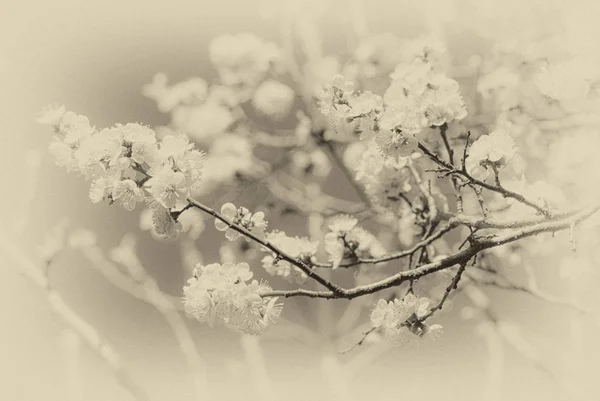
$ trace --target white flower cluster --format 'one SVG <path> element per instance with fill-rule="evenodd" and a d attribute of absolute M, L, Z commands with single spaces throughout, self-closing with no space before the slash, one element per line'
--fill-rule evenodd
<path fill-rule="evenodd" d="M 442 331 L 442 326 L 437 324 L 431 326 L 424 322 L 418 320 L 428 313 L 429 300 L 426 298 L 419 298 L 412 294 L 408 294 L 401 300 L 397 299 L 389 302 L 383 299 L 379 300 L 373 309 L 370 317 L 373 327 L 381 329 L 385 337 L 396 345 L 402 345 L 410 340 L 409 332 L 421 337 L 423 336 Z"/>
<path fill-rule="evenodd" d="M 498 130 L 487 135 L 481 136 L 473 143 L 469 149 L 467 158 L 465 164 L 467 171 L 471 176 L 480 180 L 485 180 L 495 169 L 499 170 L 505 167 L 516 156 L 516 147 L 513 139 L 506 131 Z"/>
<path fill-rule="evenodd" d="M 87 118 L 71 112 L 65 112 L 64 107 L 52 107 L 38 121 L 52 125 L 56 134 L 50 146 L 50 152 L 54 155 L 56 163 L 70 171 L 77 171 L 92 181 L 89 194 L 93 204 L 107 199 L 111 203 L 118 202 L 128 211 L 133 210 L 138 202 L 144 201 L 161 206 L 155 208 L 158 213 L 168 212 L 172 208 L 185 206 L 192 188 L 200 182 L 202 171 L 204 153 L 195 149 L 186 135 L 166 136 L 159 142 L 153 130 L 139 124 L 118 125 L 98 131 L 91 127 Z"/>
<path fill-rule="evenodd" d="M 377 145 L 374 141 L 370 141 L 368 147 L 361 155 L 356 168 L 356 180 L 363 185 L 366 193 L 375 203 L 383 207 L 389 208 L 398 204 L 401 200 L 401 195 L 411 190 L 409 171 L 405 168 L 407 164 L 407 158 L 398 158 L 384 157 L 379 150 Z"/>
<path fill-rule="evenodd" d="M 359 94 L 355 93 L 355 86 L 352 81 L 348 81 L 341 75 L 336 75 L 330 84 L 324 85 L 319 97 L 318 105 L 321 112 L 334 120 L 343 119 L 350 122 L 360 118 L 366 120 L 363 124 L 366 130 L 370 130 L 372 123 L 383 110 L 383 99 L 379 96 L 369 91 L 365 91 Z"/>
<path fill-rule="evenodd" d="M 395 159 L 409 156 L 417 150 L 418 142 L 414 135 L 401 131 L 394 131 L 387 129 L 382 129 L 377 132 L 374 139 L 381 153 L 385 156 Z"/>
<path fill-rule="evenodd" d="M 274 231 L 267 234 L 266 238 L 268 242 L 274 245 L 281 250 L 291 256 L 306 261 L 310 261 L 316 253 L 319 244 L 318 241 L 311 241 L 307 238 L 303 237 L 289 237 L 282 231 Z M 301 285 L 307 281 L 307 275 L 302 270 L 286 261 L 278 259 L 274 253 L 263 257 L 262 264 L 265 270 L 272 276 L 280 276 L 289 282 Z"/>
<path fill-rule="evenodd" d="M 386 109 L 381 119 L 380 124 L 383 129 L 400 130 L 406 133 L 416 135 L 427 127 L 440 126 L 455 120 L 460 120 L 466 117 L 467 113 L 465 104 L 459 92 L 459 86 L 456 81 L 447 77 L 443 74 L 434 71 L 430 63 L 424 62 L 420 58 L 410 63 L 398 65 L 391 75 L 393 81 L 384 96 Z"/>
<path fill-rule="evenodd" d="M 373 235 L 357 225 L 358 219 L 348 215 L 340 215 L 333 218 L 328 226 L 330 230 L 325 236 L 325 249 L 328 254 L 333 269 L 338 268 L 341 262 L 345 259 L 368 258 L 377 258 L 383 256 L 386 252 L 382 245 Z"/>
<path fill-rule="evenodd" d="M 261 297 L 272 289 L 266 284 L 254 280 L 249 282 L 253 275 L 247 263 L 227 263 L 221 264 L 215 263 L 204 266 L 198 266 L 184 288 L 184 308 L 186 312 L 201 322 L 205 322 L 212 328 L 217 322 L 244 333 L 256 335 L 260 334 L 279 319 L 281 313 L 282 305 L 276 303 L 278 297 Z"/>
<path fill-rule="evenodd" d="M 264 219 L 264 212 L 259 212 L 252 214 L 249 210 L 244 207 L 237 207 L 232 203 L 228 202 L 221 207 L 221 215 L 231 223 L 242 227 L 249 231 L 257 237 L 259 238 L 263 238 L 267 223 Z M 215 219 L 215 227 L 220 231 L 225 231 L 225 235 L 228 240 L 235 241 L 243 235 L 235 230 L 228 224 L 219 219 Z"/>
<path fill-rule="evenodd" d="M 209 48 L 210 60 L 217 69 L 221 80 L 224 84 L 229 86 L 250 87 L 255 87 L 264 77 L 271 68 L 280 69 L 282 57 L 281 51 L 274 43 L 265 41 L 253 34 L 249 33 L 242 33 L 235 35 L 224 35 L 215 39 L 210 43 Z"/>

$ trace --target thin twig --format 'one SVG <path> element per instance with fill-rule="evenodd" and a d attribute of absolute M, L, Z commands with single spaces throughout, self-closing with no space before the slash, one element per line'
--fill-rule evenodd
<path fill-rule="evenodd" d="M 468 261 L 460 264 L 457 272 L 453 279 L 446 289 L 440 301 L 433 307 L 428 311 L 428 313 L 421 317 L 419 321 L 423 322 L 432 316 L 435 312 L 442 309 L 451 292 L 457 289 L 461 278 L 466 268 Z"/>
<path fill-rule="evenodd" d="M 522 195 L 504 188 L 489 184 L 483 181 L 478 180 L 471 176 L 467 172 L 458 169 L 443 160 L 421 143 L 418 144 L 419 149 L 425 153 L 430 159 L 450 173 L 462 177 L 467 182 L 497 193 L 499 193 L 505 197 L 514 199 L 522 203 L 535 209 L 540 213 L 548 218 L 552 217 L 552 213 L 547 209 L 527 199 Z"/>

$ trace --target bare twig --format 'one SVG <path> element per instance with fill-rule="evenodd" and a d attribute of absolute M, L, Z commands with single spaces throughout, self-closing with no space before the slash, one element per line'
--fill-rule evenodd
<path fill-rule="evenodd" d="M 419 319 L 422 322 L 433 316 L 434 313 L 442 309 L 451 292 L 457 289 L 461 278 L 466 268 L 468 261 L 467 262 L 461 263 L 457 272 L 453 279 L 446 289 L 441 299 L 435 306 L 430 309 L 428 313 L 423 316 Z"/>
<path fill-rule="evenodd" d="M 547 209 L 527 199 L 522 195 L 504 188 L 489 184 L 483 181 L 478 180 L 471 176 L 465 171 L 457 169 L 454 166 L 443 160 L 421 143 L 418 144 L 419 149 L 425 153 L 430 159 L 443 168 L 451 174 L 458 176 L 465 180 L 466 182 L 500 194 L 507 198 L 511 198 L 516 200 L 521 203 L 533 208 L 543 215 L 549 218 L 552 217 L 552 213 Z"/>

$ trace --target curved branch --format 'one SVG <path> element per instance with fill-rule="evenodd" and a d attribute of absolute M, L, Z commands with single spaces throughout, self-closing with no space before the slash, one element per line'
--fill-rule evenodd
<path fill-rule="evenodd" d="M 195 207 L 219 220 L 223 222 L 236 231 L 260 245 L 276 254 L 279 259 L 286 261 L 299 268 L 309 277 L 330 290 L 334 294 L 339 295 L 343 295 L 343 289 L 324 278 L 314 271 L 309 264 L 299 258 L 294 257 L 285 252 L 269 242 L 259 238 L 245 228 L 233 223 L 214 210 L 192 198 L 188 198 L 188 202 Z"/>

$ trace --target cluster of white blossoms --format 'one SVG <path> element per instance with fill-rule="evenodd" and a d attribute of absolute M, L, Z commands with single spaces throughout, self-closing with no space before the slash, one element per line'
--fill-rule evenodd
<path fill-rule="evenodd" d="M 395 159 L 409 156 L 417 150 L 418 142 L 414 135 L 401 131 L 394 131 L 387 129 L 382 129 L 377 132 L 374 138 L 374 140 L 380 152 L 385 156 Z"/>
<path fill-rule="evenodd" d="M 220 78 L 223 84 L 230 86 L 245 87 L 255 87 L 264 77 L 270 69 L 281 70 L 282 62 L 282 56 L 281 51 L 274 43 L 265 41 L 252 33 L 242 33 L 235 35 L 223 35 L 213 40 L 209 46 L 210 60 L 217 69 Z"/>
<path fill-rule="evenodd" d="M 382 97 L 369 91 L 365 91 L 359 94 L 355 92 L 355 86 L 354 82 L 346 80 L 342 75 L 336 75 L 330 84 L 324 85 L 322 91 L 319 95 L 318 105 L 321 112 L 333 120 L 344 119 L 349 122 L 359 118 L 369 121 L 374 121 L 379 114 L 383 111 L 383 101 Z M 369 129 L 368 124 L 363 124 Z"/>
<path fill-rule="evenodd" d="M 459 86 L 457 82 L 441 73 L 434 71 L 431 64 L 420 59 L 416 59 L 410 63 L 398 65 L 391 75 L 392 83 L 385 93 L 384 98 L 386 109 L 380 121 L 381 128 L 416 135 L 426 128 L 434 126 L 440 126 L 455 120 L 460 120 L 466 117 L 467 113 L 465 104 L 459 91 Z"/>
<path fill-rule="evenodd" d="M 431 326 L 419 320 L 428 313 L 429 301 L 427 298 L 419 298 L 411 293 L 405 296 L 402 300 L 396 299 L 389 302 L 383 299 L 379 300 L 372 311 L 370 317 L 373 327 L 381 329 L 386 339 L 397 345 L 402 345 L 410 340 L 409 334 L 412 333 L 420 337 L 442 331 L 442 326 L 437 324 Z"/>
<path fill-rule="evenodd" d="M 470 146 L 465 163 L 466 171 L 473 177 L 480 180 L 485 180 L 489 176 L 494 174 L 494 170 L 498 171 L 507 166 L 509 162 L 515 158 L 517 152 L 514 141 L 510 135 L 505 131 L 499 130 L 480 137 Z"/>
<path fill-rule="evenodd" d="M 386 252 L 385 248 L 373 235 L 357 225 L 358 220 L 350 215 L 340 215 L 333 218 L 328 226 L 330 230 L 325 236 L 324 240 L 325 244 L 325 249 L 327 253 L 333 269 L 338 268 L 343 260 L 347 259 L 368 258 L 377 258 L 383 256 Z"/>
<path fill-rule="evenodd" d="M 402 195 L 410 191 L 412 187 L 410 183 L 411 177 L 410 173 L 406 167 L 409 159 L 402 157 L 393 158 L 391 157 L 384 157 L 381 153 L 375 141 L 370 141 L 367 147 L 361 155 L 356 167 L 356 180 L 365 188 L 365 192 L 373 202 L 383 207 L 391 208 L 401 202 Z"/>
<path fill-rule="evenodd" d="M 312 241 L 305 237 L 289 237 L 282 231 L 274 231 L 267 234 L 266 238 L 268 242 L 292 257 L 300 259 L 309 263 L 316 254 L 319 243 L 318 241 Z M 275 253 L 262 257 L 262 264 L 265 270 L 272 276 L 280 276 L 289 282 L 300 285 L 306 282 L 308 276 L 301 269 L 284 260 L 279 259 Z"/>
<path fill-rule="evenodd" d="M 221 207 L 221 215 L 229 221 L 230 223 L 244 228 L 259 238 L 263 238 L 267 223 L 264 219 L 265 216 L 263 212 L 251 213 L 246 207 L 237 207 L 232 203 L 228 202 Z M 228 224 L 219 219 L 215 219 L 215 227 L 220 231 L 225 231 L 225 235 L 228 240 L 234 241 L 241 237 L 242 235 Z"/>
<path fill-rule="evenodd" d="M 186 312 L 201 322 L 205 322 L 211 327 L 219 323 L 247 334 L 259 335 L 267 328 L 278 321 L 281 313 L 282 305 L 277 303 L 277 297 L 263 297 L 262 295 L 272 290 L 267 284 L 254 280 L 249 282 L 253 275 L 247 263 L 227 263 L 221 264 L 215 263 L 204 266 L 198 266 L 184 288 L 184 308 Z"/>
<path fill-rule="evenodd" d="M 91 181 L 89 195 L 92 202 L 96 203 L 106 200 L 111 204 L 117 202 L 129 211 L 133 210 L 139 202 L 145 201 L 153 206 L 156 220 L 161 220 L 174 208 L 184 207 L 193 187 L 198 185 L 201 179 L 204 153 L 195 149 L 186 135 L 168 135 L 159 141 L 152 129 L 139 124 L 118 125 L 98 131 L 91 127 L 87 118 L 65 110 L 64 107 L 50 107 L 37 121 L 54 126 L 55 135 L 49 148 L 57 164 L 64 167 L 69 171 L 76 171 Z"/>

